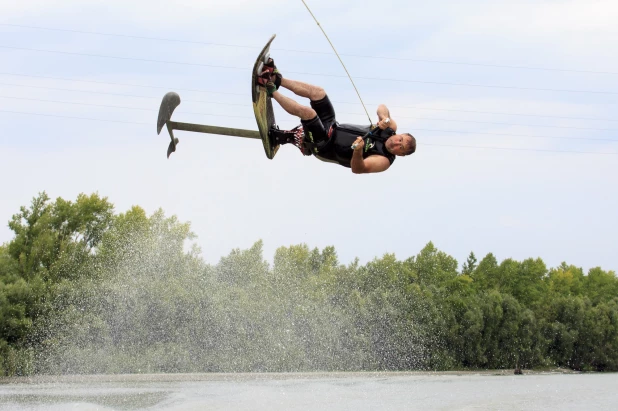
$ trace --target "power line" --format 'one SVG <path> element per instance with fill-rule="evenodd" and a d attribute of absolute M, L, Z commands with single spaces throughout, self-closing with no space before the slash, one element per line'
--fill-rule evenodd
<path fill-rule="evenodd" d="M 449 130 L 418 128 L 410 127 L 417 131 L 423 131 L 458 134 L 470 134 L 496 136 L 518 137 L 522 138 L 549 139 L 575 140 L 592 141 L 597 141 L 618 142 L 616 139 L 602 138 L 569 137 L 547 136 L 523 135 L 504 133 L 491 133 L 471 131 Z M 103 105 L 87 103 L 68 102 L 64 101 L 52 100 L 35 99 L 0 96 L 0 98 L 16 99 L 63 104 L 100 107 L 122 109 L 137 110 L 155 112 L 158 110 L 141 108 L 109 105 Z M 185 112 L 182 114 L 190 114 L 195 115 L 217 117 L 234 118 L 253 119 L 253 117 L 221 114 L 216 114 L 200 112 Z M 143 124 L 147 123 L 139 123 Z"/>
<path fill-rule="evenodd" d="M 68 78 L 20 74 L 12 73 L 0 72 L 0 75 L 58 80 L 66 81 L 119 86 L 159 89 L 197 92 L 215 94 L 229 95 L 246 96 L 246 93 L 217 92 L 213 91 L 197 89 L 190 89 L 175 87 L 167 87 L 135 84 L 72 79 Z M 528 117 L 579 120 L 618 122 L 616 119 L 610 119 L 587 117 L 556 116 L 532 114 L 515 113 L 493 112 L 468 110 L 452 109 L 432 108 L 420 106 L 402 106 L 389 104 L 389 107 L 402 108 L 407 108 L 420 110 L 458 112 L 467 113 L 499 115 Z M 342 104 L 359 104 L 356 102 L 333 101 L 333 103 Z M 0 83 L 5 85 L 21 87 L 34 87 L 36 86 L 19 85 Z M 68 91 L 87 92 L 80 90 L 58 89 L 57 90 Z M 614 131 L 610 129 L 589 129 L 591 130 Z M 131 97 L 154 98 L 149 97 L 125 95 Z M 538 126 L 541 127 L 555 127 L 553 126 Z M 368 103 L 372 105 L 378 103 Z M 460 120 L 451 120 L 455 122 Z"/>
<path fill-rule="evenodd" d="M 136 58 L 132 57 L 112 56 L 95 54 L 83 53 L 70 52 L 54 50 L 48 50 L 28 48 L 5 46 L 0 46 L 0 48 L 16 50 L 48 53 L 81 56 L 114 59 L 135 61 L 159 63 L 181 65 L 187 65 L 203 67 L 245 70 L 247 68 L 213 65 L 201 63 L 179 62 L 160 60 Z"/>
<path fill-rule="evenodd" d="M 611 91 L 585 90 L 553 89 L 512 86 L 483 85 L 476 84 L 441 82 L 400 79 L 355 76 L 352 78 L 375 81 L 384 81 L 408 83 L 421 84 L 446 85 L 451 86 L 500 89 L 532 91 L 557 92 L 561 92 L 587 94 L 599 94 L 618 95 L 618 92 Z M 15 50 L 58 54 L 101 58 L 125 60 L 155 63 L 204 67 L 215 68 L 221 68 L 231 70 L 240 70 L 247 71 L 246 67 L 223 66 L 200 63 L 182 62 L 129 57 L 102 55 L 96 54 L 37 49 L 7 46 L 0 46 L 0 48 Z M 345 76 L 333 74 L 313 73 L 288 71 L 288 73 L 303 75 L 340 78 L 348 78 Z"/>
<path fill-rule="evenodd" d="M 458 122 L 480 124 L 501 125 L 510 126 L 533 127 L 563 129 L 583 130 L 596 131 L 618 131 L 618 129 L 591 128 L 563 126 L 533 125 L 519 124 L 515 123 L 495 122 L 464 120 L 447 119 L 437 118 L 411 117 L 401 116 L 397 115 L 393 117 L 400 118 L 404 118 L 417 120 L 430 121 L 454 122 Z"/>
<path fill-rule="evenodd" d="M 486 135 L 515 137 L 534 138 L 562 139 L 569 140 L 598 141 L 618 142 L 616 139 L 604 138 L 570 137 L 528 135 L 504 133 L 491 133 L 471 131 L 431 129 L 410 127 L 417 131 L 424 131 L 448 133 L 479 134 Z M 52 100 L 6 96 L 0 95 L 0 98 L 18 100 L 32 101 L 63 104 L 85 106 L 109 108 L 147 111 L 154 112 L 158 112 L 156 110 L 145 108 L 96 104 L 91 103 L 71 102 L 59 100 Z M 199 115 L 238 118 L 253 119 L 253 117 L 206 113 L 202 112 L 189 112 L 183 111 L 183 114 Z M 241 106 L 249 108 L 249 105 L 235 104 L 228 104 L 231 105 Z M 363 115 L 356 113 L 341 113 L 351 115 Z M 399 118 L 410 118 L 401 115 Z"/>
<path fill-rule="evenodd" d="M 105 95 L 113 96 L 128 97 L 150 99 L 160 99 L 160 97 L 145 96 L 128 94 L 116 93 L 83 90 L 65 89 L 61 88 L 41 86 L 24 85 L 5 83 L 0 83 L 0 85 L 9 86 L 19 87 L 40 89 L 60 91 L 65 91 L 81 93 L 85 93 Z M 214 103 L 212 102 L 198 100 L 185 100 L 187 101 L 203 103 Z M 217 102 L 217 104 L 229 104 L 227 103 L 221 103 Z"/>
<path fill-rule="evenodd" d="M 589 154 L 611 154 L 613 155 L 618 154 L 618 152 L 607 152 L 603 153 L 599 152 L 570 151 L 566 150 L 535 149 L 521 148 L 491 147 L 493 146 L 476 146 L 454 145 L 449 145 L 429 143 L 424 145 L 430 146 L 445 147 L 467 148 L 484 149 L 500 150 L 513 151 L 524 151 L 545 152 L 566 153 Z"/>
<path fill-rule="evenodd" d="M 38 89 L 59 91 L 72 92 L 103 95 L 114 96 L 127 97 L 147 99 L 160 100 L 160 97 L 145 96 L 139 95 L 116 93 L 104 92 L 85 90 L 79 90 L 58 88 L 54 87 L 40 86 L 26 85 L 6 83 L 1 83 L 0 81 L 0 85 L 16 87 L 33 88 Z M 216 101 L 190 100 L 185 100 L 183 101 L 197 103 L 216 104 L 223 105 L 236 106 L 249 107 L 247 104 L 229 103 L 220 102 Z M 14 97 L 20 99 L 24 99 L 26 98 Z"/>
<path fill-rule="evenodd" d="M 128 110 L 137 110 L 142 111 L 157 112 L 157 110 L 147 108 L 133 107 L 110 105 L 97 104 L 89 103 L 73 102 L 57 100 L 52 100 L 29 98 L 18 97 L 10 96 L 4 96 L 0 95 L 0 98 L 7 99 L 11 99 L 20 100 L 41 102 L 72 105 L 96 107 L 109 108 Z M 218 114 L 214 114 L 199 112 L 189 112 L 183 111 L 184 114 L 202 115 L 209 116 L 215 116 L 237 118 L 253 119 L 255 117 L 243 116 L 239 116 Z M 228 104 L 230 105 L 243 106 L 249 108 L 249 105 L 233 104 Z M 618 140 L 610 140 L 613 141 L 618 141 Z"/>
<path fill-rule="evenodd" d="M 57 77 L 34 75 L 29 75 L 14 73 L 0 72 L 0 75 L 4 75 L 21 77 L 36 78 L 67 81 L 72 82 L 78 82 L 108 85 L 126 86 L 133 87 L 157 89 L 162 89 L 169 90 L 169 87 L 146 85 L 132 84 L 124 83 L 106 82 L 90 80 L 84 80 L 74 79 L 62 77 Z M 246 96 L 246 93 L 241 93 L 219 92 L 212 91 L 199 89 L 192 89 L 180 88 L 176 87 L 173 89 L 180 91 L 186 91 L 216 94 L 231 95 Z"/>
<path fill-rule="evenodd" d="M 41 116 L 58 118 L 71 119 L 94 121 L 114 123 L 128 124 L 145 125 L 153 126 L 153 124 L 148 123 L 128 121 L 116 120 L 104 119 L 90 118 L 70 116 L 52 114 L 38 113 L 24 112 L 4 110 L 0 110 L 0 113 L 18 114 L 23 115 Z"/>
<path fill-rule="evenodd" d="M 529 135 L 523 135 L 504 133 L 492 133 L 471 131 L 451 130 L 432 129 L 416 128 L 412 128 L 416 131 L 426 131 L 448 133 L 452 133 L 475 134 L 497 136 L 519 137 L 530 138 L 537 138 L 560 139 L 573 140 L 596 141 L 601 141 L 618 142 L 616 139 L 598 138 L 572 137 L 543 136 Z"/>
<path fill-rule="evenodd" d="M 395 106 L 401 108 L 407 108 L 424 110 L 435 111 L 439 111 L 456 112 L 463 113 L 486 114 L 497 115 L 518 116 L 525 117 L 548 118 L 559 119 L 580 120 L 603 121 L 614 122 L 618 122 L 618 120 L 614 119 L 610 119 L 578 117 L 558 116 L 540 115 L 516 113 L 493 112 L 469 110 L 453 109 L 431 108 L 427 107 L 411 106 Z M 353 103 L 342 102 L 338 101 L 333 101 L 334 103 L 353 104 Z"/>
<path fill-rule="evenodd" d="M 618 72 L 584 70 L 522 66 L 492 64 L 422 59 L 404 58 L 348 54 L 339 54 L 343 56 L 370 59 L 391 60 L 453 65 L 458 65 L 499 68 L 561 72 L 567 72 L 591 74 L 605 74 L 616 75 Z M 154 37 L 131 35 L 89 31 L 76 30 L 12 24 L 0 23 L 0 26 L 64 32 L 94 35 L 160 41 L 213 46 L 255 49 L 259 49 L 262 47 L 244 45 L 184 40 Z M 331 55 L 334 53 L 317 51 L 274 48 L 274 50 L 307 54 L 316 54 Z"/>
<path fill-rule="evenodd" d="M 452 147 L 459 148 L 488 149 L 496 150 L 519 151 L 550 152 L 560 153 L 581 154 L 606 155 L 618 155 L 618 152 L 597 152 L 579 151 L 557 150 L 542 149 L 522 148 L 490 147 L 492 146 L 472 146 L 452 145 L 428 143 L 424 143 L 421 145 L 426 146 Z M 0 113 L 40 116 L 69 119 L 114 123 L 129 124 L 153 126 L 149 123 L 104 119 L 89 118 L 70 116 L 25 112 L 2 110 L 0 110 Z"/>

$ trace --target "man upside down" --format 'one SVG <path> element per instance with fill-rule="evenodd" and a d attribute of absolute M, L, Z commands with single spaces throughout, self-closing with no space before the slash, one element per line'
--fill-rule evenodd
<path fill-rule="evenodd" d="M 287 113 L 300 118 L 305 137 L 316 147 L 318 156 L 326 160 L 351 168 L 352 172 L 357 174 L 383 172 L 389 168 L 397 156 L 408 156 L 416 151 L 416 139 L 409 133 L 397 134 L 397 124 L 390 116 L 389 110 L 384 104 L 377 107 L 378 123 L 373 131 L 370 126 L 347 124 L 339 124 L 336 120 L 334 108 L 323 88 L 283 77 L 270 58 L 264 67 L 264 71 L 258 79 L 259 84 L 265 87 L 267 92 Z M 281 86 L 299 96 L 310 99 L 310 107 L 302 105 L 277 91 Z"/>

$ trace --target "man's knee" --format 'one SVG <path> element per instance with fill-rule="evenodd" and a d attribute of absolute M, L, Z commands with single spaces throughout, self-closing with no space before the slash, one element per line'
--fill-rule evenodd
<path fill-rule="evenodd" d="M 323 88 L 315 85 L 311 91 L 311 94 L 310 99 L 313 101 L 317 101 L 322 99 L 326 96 L 326 92 Z"/>
<path fill-rule="evenodd" d="M 303 120 L 307 121 L 317 117 L 317 112 L 313 109 L 309 107 L 303 106 L 302 107 L 301 111 L 300 109 L 299 117 Z"/>

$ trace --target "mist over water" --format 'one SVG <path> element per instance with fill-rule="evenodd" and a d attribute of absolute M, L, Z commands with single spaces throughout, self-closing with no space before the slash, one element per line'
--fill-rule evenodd
<path fill-rule="evenodd" d="M 48 311 L 36 330 L 35 337 L 41 344 L 36 356 L 35 367 L 38 373 L 65 374 L 242 372 L 341 371 L 411 368 L 423 368 L 427 362 L 427 348 L 419 322 L 411 317 L 402 318 L 386 301 L 371 301 L 379 296 L 362 295 L 345 272 L 347 268 L 338 264 L 333 250 L 309 250 L 305 245 L 278 249 L 273 268 L 263 259 L 261 241 L 246 250 L 235 250 L 214 266 L 205 264 L 196 249 L 184 253 L 182 246 L 189 233 L 174 220 L 155 215 L 148 230 L 112 230 L 111 238 L 103 242 L 92 264 L 84 268 L 89 274 L 79 276 L 49 304 Z M 341 281 L 350 281 L 350 293 L 340 295 Z M 399 305 L 402 296 L 394 292 L 386 297 Z"/>
<path fill-rule="evenodd" d="M 519 262 L 508 258 L 501 263 L 490 252 L 479 262 L 472 252 L 460 270 L 458 261 L 429 243 L 417 254 L 402 261 L 388 253 L 361 266 L 357 261 L 342 266 L 333 247 L 317 250 L 301 244 L 277 249 L 271 265 L 264 259 L 260 240 L 247 250 L 234 250 L 215 265 L 206 264 L 198 247 L 187 248 L 187 242 L 194 239 L 189 225 L 158 211 L 149 216 L 138 206 L 115 216 L 112 204 L 96 196 L 79 196 L 75 204 L 59 199 L 51 205 L 44 194 L 10 221 L 17 237 L 0 251 L 0 374 L 11 376 L 46 374 L 79 374 L 360 371 L 462 370 L 566 367 L 575 370 L 618 370 L 618 280 L 614 272 L 595 268 L 586 275 L 582 269 L 565 263 L 549 270 L 540 257 Z"/>

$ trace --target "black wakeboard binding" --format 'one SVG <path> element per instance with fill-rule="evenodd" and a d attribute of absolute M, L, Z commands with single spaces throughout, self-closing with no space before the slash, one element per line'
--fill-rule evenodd
<path fill-rule="evenodd" d="M 310 156 L 317 153 L 317 146 L 309 141 L 305 141 L 305 134 L 302 125 L 300 125 L 291 130 L 281 130 L 276 125 L 270 128 L 269 134 L 274 145 L 292 144 L 298 148 L 304 156 Z"/>

